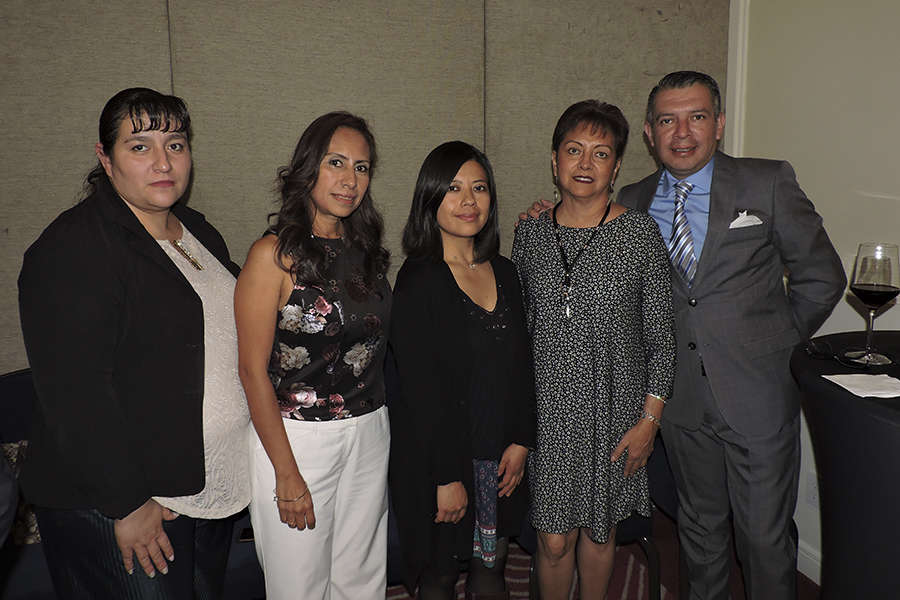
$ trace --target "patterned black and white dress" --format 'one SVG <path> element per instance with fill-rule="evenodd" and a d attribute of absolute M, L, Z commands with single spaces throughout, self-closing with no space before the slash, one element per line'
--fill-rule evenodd
<path fill-rule="evenodd" d="M 537 446 L 529 458 L 529 481 L 532 497 L 531 523 L 540 531 L 562 534 L 576 527 L 589 529 L 592 540 L 605 543 L 612 527 L 635 511 L 648 516 L 650 512 L 646 467 L 628 479 L 624 475 L 625 456 L 610 464 L 609 456 L 627 430 L 639 421 L 647 392 L 668 397 L 674 376 L 675 348 L 670 281 L 670 262 L 656 223 L 646 214 L 630 210 L 603 225 L 574 267 L 570 300 L 571 317 L 567 317 L 562 292 L 564 271 L 550 210 L 518 225 L 511 255 L 521 279 L 534 358 L 538 422 Z M 559 227 L 560 240 L 570 264 L 596 228 Z"/>

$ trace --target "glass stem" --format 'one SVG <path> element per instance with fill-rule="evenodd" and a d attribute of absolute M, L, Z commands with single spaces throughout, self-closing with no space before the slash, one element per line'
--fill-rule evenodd
<path fill-rule="evenodd" d="M 867 327 L 866 340 L 866 357 L 872 354 L 873 343 L 872 345 L 873 336 L 874 322 L 876 310 L 871 308 L 869 311 Z"/>

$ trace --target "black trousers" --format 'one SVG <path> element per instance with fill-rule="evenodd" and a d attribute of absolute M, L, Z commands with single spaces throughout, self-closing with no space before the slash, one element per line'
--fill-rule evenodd
<path fill-rule="evenodd" d="M 168 575 L 157 572 L 154 578 L 148 577 L 135 558 L 133 575 L 126 572 L 114 533 L 114 521 L 93 509 L 56 509 L 36 507 L 35 511 L 42 539 L 42 544 L 57 596 L 62 600 L 85 600 L 108 599 L 139 600 L 215 600 L 223 597 L 225 572 L 231 543 L 233 518 L 217 519 L 196 519 L 181 515 L 176 520 L 162 522 L 173 548 L 175 560 L 168 565 Z"/>

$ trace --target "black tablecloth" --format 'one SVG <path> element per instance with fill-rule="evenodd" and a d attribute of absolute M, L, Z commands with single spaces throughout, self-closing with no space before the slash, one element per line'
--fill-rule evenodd
<path fill-rule="evenodd" d="M 805 394 L 845 394 L 847 398 L 855 398 L 863 402 L 862 409 L 889 418 L 900 420 L 900 397 L 890 398 L 859 398 L 820 376 L 826 375 L 856 373 L 887 374 L 900 379 L 900 331 L 886 331 L 880 332 L 876 330 L 873 343 L 878 351 L 888 354 L 895 360 L 895 364 L 883 366 L 868 366 L 861 368 L 846 365 L 832 359 L 822 359 L 812 358 L 802 347 L 793 353 L 791 368 L 796 380 Z M 848 347 L 861 348 L 865 345 L 865 332 L 851 332 L 834 334 L 813 339 L 817 348 L 823 347 L 822 341 L 833 350 L 835 354 L 842 354 Z"/>
<path fill-rule="evenodd" d="M 819 481 L 822 534 L 822 598 L 900 598 L 900 579 L 897 572 L 897 548 L 900 543 L 900 517 L 896 514 L 900 506 L 900 397 L 884 399 L 858 397 L 820 376 L 826 374 L 863 373 L 884 373 L 900 378 L 900 365 L 855 369 L 832 360 L 812 358 L 802 346 L 794 352 L 791 363 L 792 371 L 805 397 L 803 407 L 813 444 Z M 864 332 L 832 334 L 815 339 L 826 342 L 839 355 L 848 346 L 858 347 L 864 344 Z M 900 331 L 876 331 L 874 346 L 900 360 Z"/>

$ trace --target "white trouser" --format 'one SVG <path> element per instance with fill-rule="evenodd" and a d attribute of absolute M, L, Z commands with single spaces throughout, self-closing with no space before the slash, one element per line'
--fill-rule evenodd
<path fill-rule="evenodd" d="M 386 586 L 387 522 L 387 476 L 390 435 L 387 407 L 359 417 L 322 422 L 283 420 L 299 469 L 310 489 L 316 518 L 316 528 L 297 531 L 280 522 L 277 507 L 273 500 L 274 470 L 256 434 L 251 436 L 251 478 L 253 494 L 250 509 L 257 554 L 265 575 L 267 600 L 383 600 Z"/>

